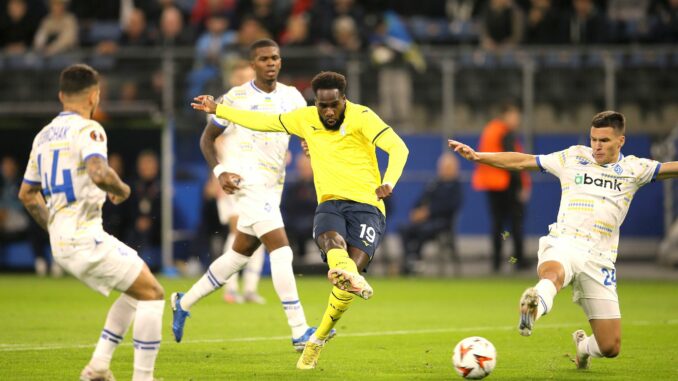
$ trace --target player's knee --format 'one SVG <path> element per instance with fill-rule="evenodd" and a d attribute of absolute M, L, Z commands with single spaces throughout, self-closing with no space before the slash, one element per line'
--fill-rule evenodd
<path fill-rule="evenodd" d="M 328 232 L 320 235 L 317 240 L 319 245 L 322 250 L 326 252 L 334 248 L 340 248 L 346 250 L 347 246 L 345 241 L 342 236 L 336 233 L 332 232 Z"/>
<path fill-rule="evenodd" d="M 601 352 L 605 358 L 613 358 L 618 356 L 620 352 L 621 346 L 621 339 L 617 338 L 607 343 L 605 343 L 601 346 L 599 345 Z"/>
<path fill-rule="evenodd" d="M 155 300 L 163 300 L 165 296 L 164 288 L 156 281 L 152 287 L 151 288 L 152 299 Z"/>

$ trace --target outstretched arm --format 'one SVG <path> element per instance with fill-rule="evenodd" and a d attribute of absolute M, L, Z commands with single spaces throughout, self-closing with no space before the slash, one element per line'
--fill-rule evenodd
<path fill-rule="evenodd" d="M 678 177 L 678 161 L 673 161 L 671 162 L 666 162 L 661 164 L 659 171 L 656 178 L 658 180 L 660 180 Z"/>
<path fill-rule="evenodd" d="M 195 103 L 191 103 L 192 107 L 197 110 L 203 111 L 210 114 L 214 114 L 219 118 L 225 119 L 243 127 L 256 131 L 269 132 L 283 132 L 290 133 L 281 121 L 280 114 L 274 114 L 255 111 L 241 110 L 221 104 L 217 104 L 212 96 L 208 95 L 201 95 L 194 98 Z"/>
<path fill-rule="evenodd" d="M 538 170 L 539 166 L 535 155 L 528 154 L 517 152 L 477 152 L 467 145 L 457 141 L 449 139 L 448 146 L 467 160 L 503 169 L 516 171 L 527 170 Z"/>

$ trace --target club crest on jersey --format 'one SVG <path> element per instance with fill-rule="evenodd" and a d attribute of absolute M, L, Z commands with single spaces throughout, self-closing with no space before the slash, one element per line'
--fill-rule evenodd
<path fill-rule="evenodd" d="M 342 125 L 340 128 L 340 134 L 343 136 L 347 135 L 346 134 L 346 130 L 345 125 Z"/>
<path fill-rule="evenodd" d="M 584 184 L 585 185 L 593 185 L 604 188 L 621 192 L 621 182 L 616 179 L 612 180 L 608 179 L 596 178 L 591 177 L 585 172 L 583 176 L 579 173 L 575 175 L 574 183 L 578 185 Z"/>
<path fill-rule="evenodd" d="M 619 175 L 623 172 L 623 168 L 618 164 L 614 164 L 616 165 L 613 168 L 614 172 Z"/>
<path fill-rule="evenodd" d="M 92 132 L 91 130 L 90 137 L 91 139 L 96 142 L 103 142 L 105 141 L 105 137 L 104 136 L 101 132 L 94 130 Z"/>

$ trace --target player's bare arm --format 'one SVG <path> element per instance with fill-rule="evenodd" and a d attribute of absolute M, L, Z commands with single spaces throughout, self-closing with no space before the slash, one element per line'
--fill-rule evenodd
<path fill-rule="evenodd" d="M 666 162 L 661 164 L 659 171 L 657 175 L 657 180 L 660 180 L 678 177 L 678 161 L 673 161 L 671 162 Z"/>
<path fill-rule="evenodd" d="M 47 227 L 49 215 L 44 199 L 41 192 L 42 189 L 40 185 L 33 185 L 23 182 L 21 185 L 18 197 L 31 216 L 43 229 L 47 230 Z"/>
<path fill-rule="evenodd" d="M 116 205 L 121 203 L 129 197 L 131 192 L 130 187 L 122 181 L 114 170 L 108 166 L 107 160 L 99 156 L 92 156 L 86 160 L 86 168 L 88 175 L 97 187 L 108 193 L 110 200 Z"/>
<path fill-rule="evenodd" d="M 210 122 L 206 125 L 200 140 L 200 148 L 205 159 L 219 181 L 221 188 L 228 194 L 232 194 L 240 189 L 239 184 L 242 179 L 238 174 L 232 173 L 222 170 L 219 163 L 215 144 L 216 140 L 222 133 L 223 129 Z"/>
<path fill-rule="evenodd" d="M 535 155 L 528 154 L 517 152 L 477 152 L 469 146 L 460 142 L 450 139 L 448 143 L 449 148 L 461 155 L 465 159 L 479 163 L 484 164 L 503 169 L 516 171 L 529 170 L 538 170 L 539 168 Z"/>

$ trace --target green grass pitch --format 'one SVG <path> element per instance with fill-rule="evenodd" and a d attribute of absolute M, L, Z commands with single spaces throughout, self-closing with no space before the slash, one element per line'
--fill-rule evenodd
<path fill-rule="evenodd" d="M 181 344 L 174 343 L 171 331 L 171 310 L 167 304 L 164 317 L 163 341 L 156 367 L 156 377 L 166 380 L 461 380 L 453 371 L 450 360 L 453 347 L 462 337 L 482 335 L 494 343 L 498 352 L 498 364 L 489 380 L 678 380 L 678 283 L 658 281 L 620 281 L 619 288 L 623 318 L 622 354 L 616 359 L 594 359 L 590 371 L 576 371 L 568 356 L 575 352 L 570 333 L 579 328 L 590 330 L 581 309 L 571 302 L 571 290 L 567 289 L 557 297 L 553 312 L 539 321 L 531 338 L 521 337 L 517 331 L 517 301 L 524 288 L 534 283 L 534 279 L 491 278 L 467 279 L 371 279 L 375 295 L 370 301 L 357 300 L 338 324 L 338 335 L 324 348 L 317 370 L 301 371 L 294 369 L 298 356 L 291 346 L 287 324 L 269 279 L 263 279 L 260 289 L 269 302 L 265 305 L 228 305 L 222 302 L 220 292 L 213 294 L 194 307 Z M 103 324 L 107 310 L 116 294 L 107 299 L 90 290 L 73 278 L 51 279 L 2 275 L 0 279 L 0 380 L 74 380 L 89 359 Z M 298 286 L 309 324 L 316 325 L 324 311 L 330 285 L 321 277 L 298 277 Z M 118 380 L 131 380 L 133 350 L 129 331 L 114 357 L 112 369 Z M 185 290 L 193 283 L 191 279 L 161 279 L 168 297 L 172 291 Z"/>

